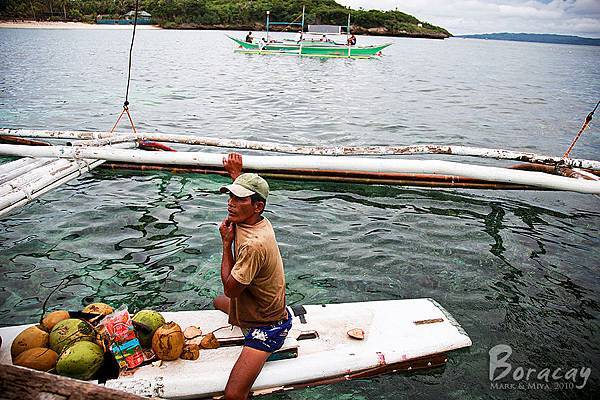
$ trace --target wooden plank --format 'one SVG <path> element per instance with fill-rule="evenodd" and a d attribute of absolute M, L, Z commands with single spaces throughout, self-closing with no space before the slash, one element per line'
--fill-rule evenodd
<path fill-rule="evenodd" d="M 129 400 L 140 400 L 145 398 L 92 383 L 59 376 L 11 365 L 0 365 L 0 391 L 2 399 L 13 400 L 33 399 L 44 400 L 98 400 L 102 399 Z"/>

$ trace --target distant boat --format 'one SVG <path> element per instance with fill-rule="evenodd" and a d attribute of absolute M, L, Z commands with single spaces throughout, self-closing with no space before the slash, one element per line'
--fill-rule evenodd
<path fill-rule="evenodd" d="M 386 43 L 382 45 L 360 46 L 352 46 L 344 45 L 328 42 L 317 42 L 304 41 L 299 42 L 287 41 L 248 43 L 242 40 L 229 36 L 227 36 L 240 46 L 239 52 L 250 54 L 284 54 L 306 56 L 353 58 L 369 58 L 379 55 L 382 50 L 392 44 Z"/>
<path fill-rule="evenodd" d="M 302 56 L 330 57 L 341 58 L 370 58 L 381 55 L 383 49 L 391 45 L 391 42 L 380 45 L 357 46 L 351 43 L 350 26 L 350 15 L 348 15 L 348 23 L 346 27 L 334 25 L 308 25 L 308 31 L 304 33 L 304 9 L 303 7 L 302 22 L 296 22 L 298 18 L 291 22 L 270 22 L 270 11 L 267 11 L 266 24 L 266 38 L 256 39 L 251 42 L 227 36 L 239 45 L 237 52 L 249 54 L 284 54 Z M 275 40 L 269 37 L 269 28 L 274 25 L 300 26 L 300 37 L 296 40 L 288 39 Z M 331 39 L 331 36 L 345 36 L 345 42 L 337 42 Z"/>

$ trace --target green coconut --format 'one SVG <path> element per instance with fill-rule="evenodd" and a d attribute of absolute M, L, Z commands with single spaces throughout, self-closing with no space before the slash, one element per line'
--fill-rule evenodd
<path fill-rule="evenodd" d="M 61 321 L 55 325 L 50 334 L 49 343 L 50 348 L 60 355 L 65 347 L 75 342 L 84 341 L 92 342 L 95 340 L 96 336 L 95 332 L 92 326 L 85 322 L 79 319 L 68 319 Z"/>
<path fill-rule="evenodd" d="M 92 378 L 101 367 L 103 363 L 104 357 L 102 349 L 95 343 L 87 341 L 80 341 L 66 347 L 64 351 L 58 359 L 56 366 L 56 372 L 60 375 L 83 380 L 88 380 Z"/>
<path fill-rule="evenodd" d="M 165 320 L 163 316 L 158 312 L 153 310 L 141 310 L 134 315 L 132 319 L 136 322 L 140 323 L 146 326 L 152 331 L 146 332 L 141 329 L 136 329 L 136 332 L 142 346 L 142 347 L 147 348 L 151 347 L 152 343 L 152 338 L 156 330 L 160 327 L 165 324 Z"/>

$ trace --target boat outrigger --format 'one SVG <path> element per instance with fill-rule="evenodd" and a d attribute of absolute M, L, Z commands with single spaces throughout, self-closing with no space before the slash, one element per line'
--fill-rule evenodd
<path fill-rule="evenodd" d="M 256 172 L 270 179 L 313 181 L 328 181 L 350 183 L 480 189 L 521 190 L 561 190 L 600 195 L 600 161 L 569 158 L 569 151 L 562 157 L 506 150 L 440 145 L 342 147 L 300 146 L 252 141 L 154 133 L 140 133 L 130 134 L 110 132 L 52 131 L 0 128 L 0 155 L 22 158 L 0 164 L 0 218 L 51 190 L 97 167 L 116 169 L 148 170 L 226 175 L 222 163 L 223 154 L 199 151 L 176 150 L 163 143 L 171 143 L 189 146 L 210 146 L 280 153 L 287 155 L 244 155 L 244 166 L 248 172 Z M 522 163 L 508 167 L 480 165 L 463 162 L 435 160 L 410 160 L 405 157 L 417 154 L 431 154 L 517 161 Z M 70 143 L 66 147 L 64 140 L 76 139 Z"/>
<path fill-rule="evenodd" d="M 302 22 L 276 22 L 270 21 L 270 12 L 267 10 L 266 37 L 261 39 L 255 38 L 250 42 L 227 36 L 239 45 L 237 52 L 247 54 L 277 54 L 331 58 L 373 58 L 381 55 L 381 51 L 392 44 L 388 43 L 378 45 L 356 46 L 350 39 L 350 14 L 348 20 L 347 26 L 329 25 L 308 25 L 308 31 L 304 32 L 304 9 L 303 7 Z M 269 36 L 269 27 L 280 25 L 285 25 L 284 31 L 287 27 L 299 27 L 300 37 L 296 40 L 289 39 L 275 40 Z M 346 36 L 344 42 L 335 41 L 329 36 Z"/>

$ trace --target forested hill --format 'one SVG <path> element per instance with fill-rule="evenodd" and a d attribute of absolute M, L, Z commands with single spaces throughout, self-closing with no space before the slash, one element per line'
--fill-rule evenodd
<path fill-rule="evenodd" d="M 492 33 L 486 34 L 462 35 L 457 37 L 468 38 L 498 40 L 529 42 L 547 43 L 560 44 L 587 45 L 594 46 L 600 46 L 600 39 L 589 38 L 567 35 L 545 34 L 513 33 Z"/>
<path fill-rule="evenodd" d="M 165 28 L 263 30 L 265 25 L 265 12 L 270 9 L 272 18 L 277 21 L 292 21 L 302 13 L 302 5 L 306 6 L 306 23 L 346 25 L 349 12 L 351 14 L 352 28 L 355 33 L 361 34 L 437 38 L 446 38 L 452 35 L 444 29 L 421 21 L 410 15 L 398 11 L 352 10 L 331 0 L 150 0 L 139 0 L 141 10 L 149 12 L 156 23 Z M 134 9 L 136 0 L 0 0 L 0 19 L 68 20 L 94 23 L 97 15 L 110 15 L 117 18 Z"/>

